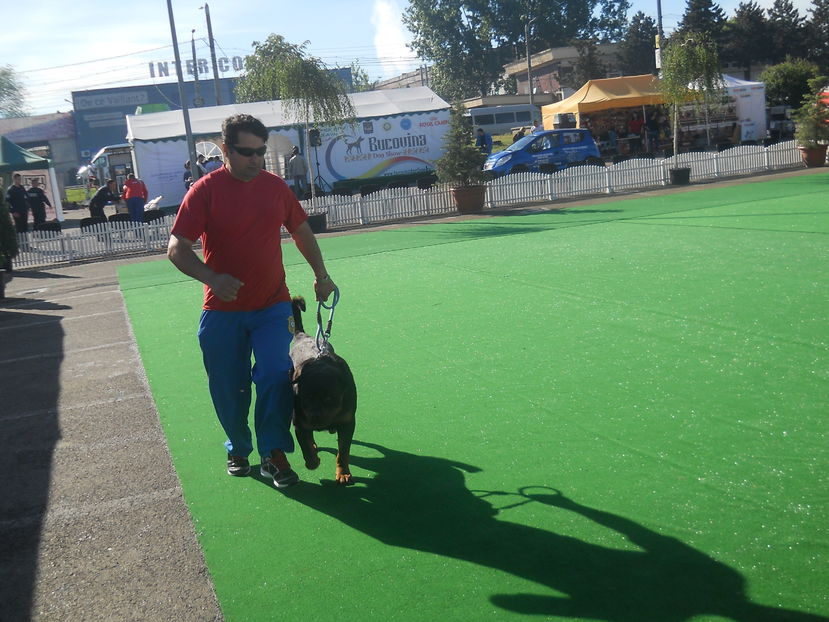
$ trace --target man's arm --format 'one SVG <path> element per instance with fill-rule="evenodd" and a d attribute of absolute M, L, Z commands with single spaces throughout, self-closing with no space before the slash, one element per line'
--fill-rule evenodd
<path fill-rule="evenodd" d="M 291 234 L 298 249 L 304 257 L 314 272 L 315 276 L 314 288 L 316 293 L 317 300 L 326 301 L 336 287 L 326 270 L 320 248 L 312 231 L 307 221 L 305 221 Z"/>
<path fill-rule="evenodd" d="M 240 280 L 228 274 L 220 274 L 215 272 L 200 259 L 193 249 L 194 242 L 181 236 L 171 235 L 167 255 L 169 260 L 183 273 L 207 285 L 221 300 L 228 302 L 236 299 L 238 291 L 243 284 Z"/>

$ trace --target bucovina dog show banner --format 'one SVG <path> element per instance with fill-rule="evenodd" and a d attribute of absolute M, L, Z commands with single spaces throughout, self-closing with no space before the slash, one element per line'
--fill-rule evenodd
<path fill-rule="evenodd" d="M 443 138 L 448 128 L 449 116 L 448 109 L 434 112 L 405 114 L 369 119 L 358 120 L 355 124 L 336 127 L 320 128 L 322 145 L 314 155 L 312 146 L 309 155 L 319 160 L 322 177 L 330 184 L 347 179 L 368 179 L 413 173 L 433 169 L 436 161 L 443 154 Z"/>

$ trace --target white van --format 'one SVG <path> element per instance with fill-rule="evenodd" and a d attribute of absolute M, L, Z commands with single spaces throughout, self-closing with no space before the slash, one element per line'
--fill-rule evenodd
<path fill-rule="evenodd" d="M 481 128 L 490 135 L 508 133 L 515 128 L 532 126 L 534 120 L 541 120 L 541 112 L 539 107 L 526 104 L 516 105 L 488 106 L 469 109 L 468 118 L 475 129 Z"/>

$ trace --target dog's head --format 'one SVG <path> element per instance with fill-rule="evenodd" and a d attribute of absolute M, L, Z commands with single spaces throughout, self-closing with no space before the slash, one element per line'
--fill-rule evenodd
<path fill-rule="evenodd" d="M 326 357 L 320 357 L 304 363 L 300 373 L 296 375 L 294 380 L 295 392 L 299 408 L 295 409 L 296 424 L 300 427 L 317 431 L 329 429 L 335 424 L 335 420 L 342 414 L 347 388 L 343 374 L 336 362 Z"/>

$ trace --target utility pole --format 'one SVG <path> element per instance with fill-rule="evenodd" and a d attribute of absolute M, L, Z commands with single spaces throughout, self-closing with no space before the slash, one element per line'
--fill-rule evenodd
<path fill-rule="evenodd" d="M 195 29 L 191 29 L 191 43 L 194 77 L 194 107 L 202 107 L 205 101 L 201 98 L 198 72 L 198 66 L 194 36 Z"/>
<path fill-rule="evenodd" d="M 202 7 L 205 11 L 207 26 L 210 51 L 214 78 L 215 100 L 215 105 L 221 105 L 220 98 L 220 86 L 215 48 L 215 44 L 212 32 L 212 25 L 210 17 L 209 8 L 208 4 L 206 2 Z"/>
<path fill-rule="evenodd" d="M 184 93 L 182 66 L 175 27 L 172 5 L 172 0 L 167 0 L 168 13 L 176 65 L 177 77 L 180 100 L 183 116 L 187 143 L 190 156 L 190 168 L 193 181 L 197 181 L 199 171 L 196 160 L 196 151 L 190 121 L 189 111 Z"/>
<path fill-rule="evenodd" d="M 527 74 L 528 82 L 529 102 L 530 106 L 534 106 L 533 88 L 532 79 L 532 70 L 529 39 L 529 27 L 537 18 L 537 16 L 529 20 L 525 25 L 525 38 L 527 61 Z"/>
<path fill-rule="evenodd" d="M 661 48 L 664 38 L 662 19 L 662 15 L 661 0 L 657 0 L 657 35 L 655 43 L 655 66 L 657 71 L 661 70 Z"/>

